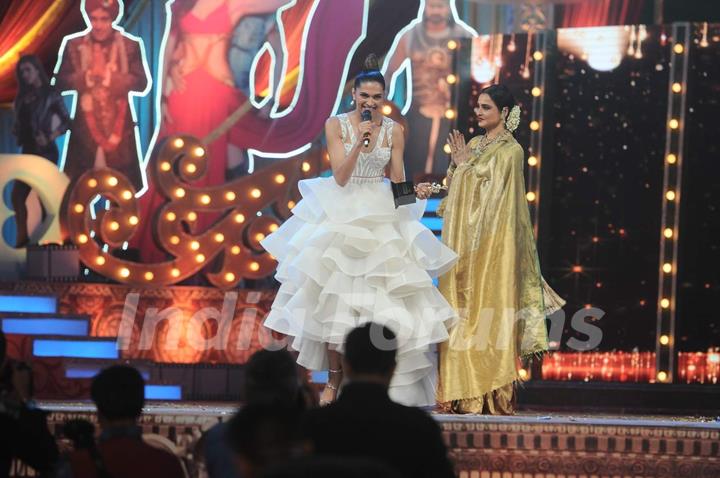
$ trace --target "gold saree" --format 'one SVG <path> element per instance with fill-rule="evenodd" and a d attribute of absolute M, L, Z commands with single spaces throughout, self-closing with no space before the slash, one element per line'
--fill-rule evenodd
<path fill-rule="evenodd" d="M 547 285 L 541 276 L 534 236 L 527 203 L 523 171 L 524 153 L 522 148 L 509 133 L 480 151 L 476 148 L 480 137 L 473 138 L 468 145 L 470 153 L 468 161 L 458 166 L 453 176 L 448 196 L 441 203 L 438 214 L 444 217 L 442 236 L 444 242 L 459 255 L 458 264 L 439 280 L 439 290 L 458 313 L 461 320 L 450 332 L 450 339 L 440 347 L 440 373 L 438 402 L 452 405 L 455 411 L 501 413 L 513 413 L 514 384 L 518 379 L 518 359 L 544 353 L 548 348 L 545 316 L 561 308 L 564 303 Z"/>

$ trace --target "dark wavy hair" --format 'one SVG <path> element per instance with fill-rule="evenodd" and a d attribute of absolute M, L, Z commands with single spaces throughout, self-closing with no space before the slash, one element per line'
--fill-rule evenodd
<path fill-rule="evenodd" d="M 508 108 L 508 113 L 516 104 L 515 98 L 506 86 L 498 84 L 493 84 L 481 90 L 479 95 L 487 94 L 502 113 L 503 108 Z"/>
<path fill-rule="evenodd" d="M 366 58 L 364 62 L 364 67 L 360 74 L 355 78 L 354 87 L 358 88 L 361 84 L 369 82 L 376 82 L 382 85 L 385 90 L 386 86 L 385 78 L 380 71 L 378 58 L 375 54 L 371 53 Z"/>
<path fill-rule="evenodd" d="M 16 101 L 21 98 L 22 98 L 29 92 L 33 90 L 33 86 L 24 81 L 21 74 L 21 66 L 26 63 L 31 64 L 38 72 L 42 87 L 49 87 L 49 80 L 46 72 L 38 56 L 29 54 L 21 56 L 16 65 L 15 71 L 18 88 L 18 92 L 16 97 Z"/>

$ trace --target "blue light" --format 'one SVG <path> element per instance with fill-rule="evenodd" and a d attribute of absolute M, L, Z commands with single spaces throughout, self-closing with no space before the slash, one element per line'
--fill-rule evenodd
<path fill-rule="evenodd" d="M 434 231 L 438 231 L 442 230 L 442 226 L 443 220 L 439 217 L 423 217 L 421 221 L 426 227 Z"/>
<path fill-rule="evenodd" d="M 33 355 L 37 357 L 57 357 L 80 358 L 111 359 L 119 359 L 119 353 L 115 340 L 97 340 L 93 341 L 81 340 L 65 340 L 37 339 L 33 341 Z"/>
<path fill-rule="evenodd" d="M 105 367 L 109 366 L 109 364 L 98 364 L 96 365 L 68 365 L 66 369 L 65 377 L 72 379 L 88 379 L 92 378 L 100 372 Z M 144 380 L 147 381 L 151 378 L 149 372 L 140 370 L 140 372 Z"/>
<path fill-rule="evenodd" d="M 328 372 L 326 371 L 312 371 L 311 378 L 312 382 L 315 383 L 327 383 L 328 379 Z"/>
<path fill-rule="evenodd" d="M 2 326 L 2 331 L 7 334 L 42 335 L 83 336 L 88 336 L 88 324 L 86 320 L 78 319 L 38 318 L 1 318 Z"/>
<path fill-rule="evenodd" d="M 435 213 L 437 210 L 441 201 L 441 199 L 433 198 L 427 200 L 426 208 L 426 212 Z"/>
<path fill-rule="evenodd" d="M 23 313 L 57 313 L 57 298 L 49 296 L 34 296 L 12 295 L 0 295 L 0 312 Z"/>
<path fill-rule="evenodd" d="M 145 385 L 145 398 L 148 400 L 182 400 L 182 390 L 181 386 L 175 385 Z"/>

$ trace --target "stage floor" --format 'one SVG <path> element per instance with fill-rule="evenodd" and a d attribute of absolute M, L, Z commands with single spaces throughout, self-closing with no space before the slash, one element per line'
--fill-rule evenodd
<path fill-rule="evenodd" d="M 720 477 L 720 420 L 712 417 L 590 414 L 523 413 L 513 416 L 483 416 L 432 414 L 440 425 L 460 478 L 581 478 Z M 231 404 L 198 402 L 153 402 L 147 406 L 142 422 L 147 438 L 157 445 L 166 447 L 184 460 L 191 476 L 203 476 L 204 465 L 196 459 L 202 446 L 202 432 L 218 422 L 227 419 L 236 409 Z M 51 427 L 58 433 L 62 423 L 70 418 L 86 418 L 94 421 L 94 409 L 91 403 L 46 401 L 39 404 L 49 411 Z"/>

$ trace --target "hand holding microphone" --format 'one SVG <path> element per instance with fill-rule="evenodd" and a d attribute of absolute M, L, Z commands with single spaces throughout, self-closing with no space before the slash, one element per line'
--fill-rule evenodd
<path fill-rule="evenodd" d="M 370 139 L 372 132 L 372 115 L 371 111 L 367 110 L 363 110 L 361 113 L 361 122 L 359 125 L 359 129 L 361 134 L 363 138 L 363 145 L 366 149 L 370 143 Z"/>

